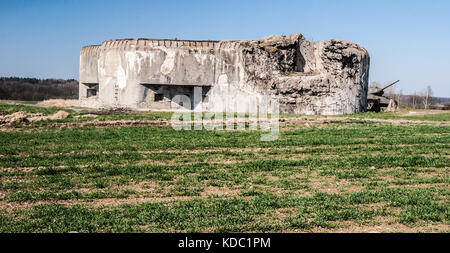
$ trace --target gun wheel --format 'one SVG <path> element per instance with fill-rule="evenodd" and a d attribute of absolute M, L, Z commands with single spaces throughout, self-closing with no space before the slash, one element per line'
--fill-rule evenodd
<path fill-rule="evenodd" d="M 367 107 L 367 111 L 381 112 L 380 111 L 380 107 L 378 101 L 377 101 L 372 100 L 368 101 Z"/>

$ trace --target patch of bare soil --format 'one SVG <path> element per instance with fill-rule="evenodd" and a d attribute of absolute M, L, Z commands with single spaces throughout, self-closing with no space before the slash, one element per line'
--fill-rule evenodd
<path fill-rule="evenodd" d="M 339 122 L 348 123 L 355 122 L 355 119 L 349 118 L 343 117 L 327 117 L 321 118 L 303 117 L 299 117 L 297 118 L 282 118 L 281 117 L 280 122 L 286 124 L 322 124 L 335 123 Z M 360 120 L 358 119 L 356 119 L 356 120 Z"/>
<path fill-rule="evenodd" d="M 333 176 L 320 176 L 317 172 L 313 172 L 311 176 L 309 177 L 309 181 L 308 185 L 312 187 L 315 190 L 319 192 L 325 192 L 331 194 L 339 194 L 345 192 L 345 193 L 352 192 L 362 192 L 365 188 L 358 181 L 354 181 L 346 179 L 338 179 Z"/>
<path fill-rule="evenodd" d="M 87 113 L 89 114 L 86 114 L 74 116 L 74 118 L 94 118 L 99 116 L 97 114 L 93 114 Z"/>
<path fill-rule="evenodd" d="M 298 213 L 298 208 L 278 208 L 273 211 L 272 215 L 278 219 L 282 220 L 287 219 L 291 217 L 297 213 Z"/>
<path fill-rule="evenodd" d="M 74 99 L 51 99 L 47 100 L 41 101 L 37 103 L 38 106 L 49 107 L 70 107 L 77 106 L 78 104 L 78 100 Z"/>
<path fill-rule="evenodd" d="M 12 172 L 17 171 L 26 172 L 30 172 L 32 171 L 47 168 L 43 166 L 39 166 L 37 167 L 10 167 L 0 168 L 0 172 Z M 65 166 L 57 166 L 60 167 L 67 167 Z"/>
<path fill-rule="evenodd" d="M 133 204 L 152 203 L 169 202 L 178 200 L 187 201 L 192 199 L 196 197 L 188 196 L 171 196 L 169 197 L 133 197 L 121 199 L 116 198 L 112 198 L 94 199 L 90 202 L 79 200 L 75 200 L 65 204 L 71 205 L 78 204 L 87 204 L 94 207 L 109 207 L 126 204 Z"/>
<path fill-rule="evenodd" d="M 133 113 L 133 111 L 132 109 L 119 107 L 120 108 L 103 108 L 95 110 L 88 112 L 88 114 L 95 115 L 118 115 L 129 114 Z"/>
<path fill-rule="evenodd" d="M 0 127 L 9 126 L 15 123 L 32 122 L 44 120 L 55 120 L 64 119 L 68 117 L 69 115 L 70 114 L 64 111 L 59 111 L 52 115 L 46 116 L 45 115 L 40 113 L 34 114 L 26 113 L 22 111 L 20 111 L 15 113 L 6 115 L 1 115 L 0 118 Z"/>
<path fill-rule="evenodd" d="M 206 198 L 210 196 L 220 196 L 225 197 L 229 196 L 238 195 L 240 192 L 240 190 L 236 189 L 231 189 L 225 186 L 226 187 L 207 186 L 204 190 L 200 195 L 202 198 Z"/>
<path fill-rule="evenodd" d="M 123 120 L 101 121 L 96 121 L 98 120 L 84 122 L 80 122 L 58 123 L 53 123 L 46 126 L 47 127 L 65 128 L 86 127 L 110 127 L 133 126 L 167 126 L 171 123 L 165 119 L 159 119 L 157 120 Z"/>

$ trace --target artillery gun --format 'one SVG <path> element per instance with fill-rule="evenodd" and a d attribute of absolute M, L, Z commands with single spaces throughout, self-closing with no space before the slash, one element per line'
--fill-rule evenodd
<path fill-rule="evenodd" d="M 384 91 L 388 88 L 399 82 L 401 80 L 398 80 L 388 85 L 383 88 L 378 88 L 380 87 L 376 86 L 369 87 L 367 101 L 367 111 L 369 111 L 380 112 L 382 108 L 384 108 L 388 107 L 390 101 L 390 97 L 382 96 L 384 95 Z"/>

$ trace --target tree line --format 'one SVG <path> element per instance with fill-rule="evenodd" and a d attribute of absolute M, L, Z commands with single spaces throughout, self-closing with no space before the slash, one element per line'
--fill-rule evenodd
<path fill-rule="evenodd" d="M 0 77 L 0 99 L 33 101 L 38 101 L 50 99 L 78 99 L 78 81 L 74 79 L 43 79 L 31 78 L 9 77 Z"/>

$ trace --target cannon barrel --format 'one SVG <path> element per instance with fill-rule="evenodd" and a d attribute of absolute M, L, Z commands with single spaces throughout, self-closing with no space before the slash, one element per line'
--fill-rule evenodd
<path fill-rule="evenodd" d="M 401 80 L 398 80 L 394 82 L 381 89 L 381 91 L 384 91 L 386 89 L 399 82 Z"/>

